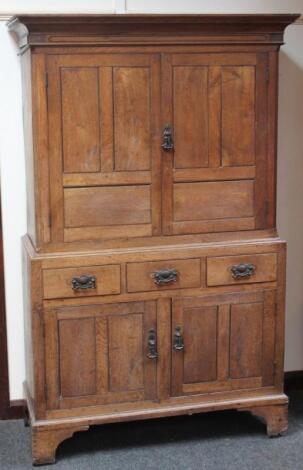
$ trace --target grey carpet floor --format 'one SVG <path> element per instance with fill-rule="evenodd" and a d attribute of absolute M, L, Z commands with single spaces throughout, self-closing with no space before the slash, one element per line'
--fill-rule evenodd
<path fill-rule="evenodd" d="M 62 443 L 57 452 L 57 463 L 53 466 L 44 466 L 43 469 L 62 470 L 68 469 L 81 470 L 250 470 L 303 470 L 303 391 L 290 393 L 290 420 L 288 433 L 282 437 L 269 439 L 266 435 L 264 425 L 249 414 L 230 411 L 147 421 L 97 426 L 86 432 L 75 434 L 73 438 Z M 0 470 L 16 470 L 31 469 L 30 429 L 24 427 L 22 420 L 0 422 Z"/>

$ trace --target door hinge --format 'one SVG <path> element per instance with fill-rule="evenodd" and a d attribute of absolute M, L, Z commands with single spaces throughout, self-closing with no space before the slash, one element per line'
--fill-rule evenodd
<path fill-rule="evenodd" d="M 48 72 L 45 72 L 45 86 L 47 90 L 48 88 Z"/>

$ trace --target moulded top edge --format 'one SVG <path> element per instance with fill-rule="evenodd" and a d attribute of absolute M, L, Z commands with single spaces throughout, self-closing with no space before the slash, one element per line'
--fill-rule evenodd
<path fill-rule="evenodd" d="M 155 23 L 163 21 L 173 23 L 182 21 L 187 22 L 202 23 L 206 22 L 223 23 L 229 22 L 240 23 L 244 22 L 261 23 L 276 22 L 291 23 L 301 16 L 300 14 L 290 13 L 263 13 L 257 14 L 253 13 L 237 14 L 182 14 L 184 13 L 176 14 L 116 14 L 108 13 L 106 14 L 23 14 L 14 16 L 10 21 L 13 21 L 17 18 L 20 22 L 29 23 L 44 23 L 48 24 L 53 23 L 84 23 L 88 20 L 91 22 L 97 22 L 125 23 L 134 21 L 139 22 L 143 21 L 149 23 Z"/>
<path fill-rule="evenodd" d="M 16 34 L 20 45 L 33 44 L 51 44 L 54 37 L 63 38 L 55 43 L 65 43 L 64 37 L 76 36 L 81 45 L 81 37 L 92 35 L 96 37 L 123 37 L 127 36 L 134 37 L 144 36 L 152 38 L 156 36 L 197 36 L 205 35 L 209 37 L 240 34 L 269 34 L 268 38 L 263 42 L 272 42 L 270 35 L 283 35 L 284 29 L 301 16 L 297 14 L 185 14 L 157 14 L 122 14 L 107 14 L 97 15 L 22 15 L 12 18 L 8 23 L 8 28 Z M 281 36 L 277 42 L 283 42 Z"/>

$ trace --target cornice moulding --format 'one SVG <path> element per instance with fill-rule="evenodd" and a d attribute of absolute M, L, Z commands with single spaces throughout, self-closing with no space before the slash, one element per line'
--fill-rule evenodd
<path fill-rule="evenodd" d="M 11 18 L 15 16 L 17 16 L 22 13 L 13 12 L 15 13 L 0 14 L 0 21 L 7 21 Z M 294 25 L 303 25 L 303 14 L 301 17 L 296 20 L 293 24 Z M 91 12 L 97 14 L 102 14 L 102 12 L 97 12 L 97 11 L 95 12 Z M 56 14 L 55 10 L 54 12 L 49 12 L 49 14 Z M 103 14 L 108 13 L 113 13 L 111 12 L 103 12 Z M 76 16 L 76 14 L 81 15 L 81 13 L 75 13 Z M 128 12 L 125 12 L 125 14 L 128 14 Z M 60 14 L 59 12 L 58 14 Z"/>

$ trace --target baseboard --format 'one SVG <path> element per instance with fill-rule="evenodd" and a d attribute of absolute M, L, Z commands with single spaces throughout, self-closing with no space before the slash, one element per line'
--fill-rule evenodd
<path fill-rule="evenodd" d="M 303 390 L 303 370 L 298 370 L 300 371 L 295 371 L 285 372 L 284 378 L 285 390 L 286 392 L 294 390 Z"/>
<path fill-rule="evenodd" d="M 303 370 L 298 371 L 291 371 L 285 373 L 285 378 L 284 382 L 285 386 L 285 392 L 296 390 L 303 390 Z M 24 409 L 26 405 L 26 401 L 23 399 L 18 400 L 14 400 L 10 401 L 10 407 L 7 411 L 6 415 L 4 419 L 23 419 L 24 415 Z"/>
<path fill-rule="evenodd" d="M 11 399 L 9 408 L 7 408 L 4 416 L 2 419 L 8 420 L 11 419 L 23 419 L 24 415 L 24 410 L 26 405 L 26 401 L 23 399 L 19 399 L 21 400 L 12 400 Z"/>

